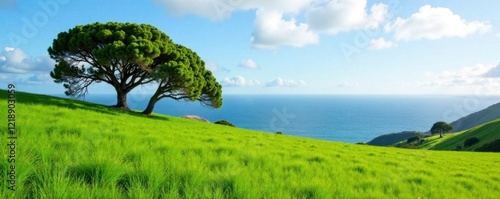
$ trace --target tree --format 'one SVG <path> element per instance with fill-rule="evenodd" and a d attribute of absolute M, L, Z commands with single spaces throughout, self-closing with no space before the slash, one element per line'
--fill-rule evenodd
<path fill-rule="evenodd" d="M 215 108 L 220 108 L 222 105 L 222 87 L 215 79 L 210 71 L 205 69 L 205 64 L 201 58 L 194 52 L 188 48 L 181 45 L 176 44 L 175 52 L 160 58 L 160 59 L 165 61 L 164 63 L 154 70 L 150 71 L 152 78 L 159 84 L 155 92 L 150 99 L 147 106 L 143 112 L 143 114 L 150 114 L 152 113 L 157 102 L 164 98 L 170 98 L 176 100 L 198 101 L 207 106 Z"/>
<path fill-rule="evenodd" d="M 79 25 L 65 32 L 61 32 L 53 42 L 52 46 L 48 50 L 50 57 L 56 61 L 55 69 L 49 73 L 56 83 L 63 83 L 66 90 L 65 95 L 79 98 L 85 96 L 88 92 L 88 87 L 93 84 L 102 82 L 110 85 L 115 89 L 117 96 L 117 100 L 116 107 L 128 109 L 127 100 L 127 95 L 131 90 L 140 85 L 151 83 L 155 80 L 148 73 L 153 70 L 165 62 L 160 57 L 167 57 L 175 47 L 173 43 L 167 35 L 153 26 L 145 24 L 123 23 L 110 22 L 108 23 L 96 23 L 85 25 Z"/>
<path fill-rule="evenodd" d="M 444 134 L 452 130 L 452 126 L 446 122 L 440 121 L 441 122 L 436 122 L 432 127 L 430 131 L 431 131 L 431 134 L 440 134 L 440 138 L 442 138 Z"/>

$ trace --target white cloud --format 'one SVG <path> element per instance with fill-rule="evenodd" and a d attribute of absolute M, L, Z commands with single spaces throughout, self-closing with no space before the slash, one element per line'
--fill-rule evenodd
<path fill-rule="evenodd" d="M 245 59 L 247 60 L 242 60 L 239 64 L 239 65 L 237 66 L 251 69 L 255 69 L 259 68 L 259 67 L 255 61 L 251 59 Z"/>
<path fill-rule="evenodd" d="M 30 76 L 24 77 L 22 77 L 17 80 L 18 83 L 23 84 L 33 85 L 40 84 L 45 84 L 53 82 L 53 80 L 50 76 L 49 74 L 35 74 Z"/>
<path fill-rule="evenodd" d="M 236 8 L 231 6 L 226 6 L 222 1 L 214 0 L 199 0 L 195 2 L 191 1 L 181 0 L 155 0 L 159 3 L 162 4 L 169 13 L 177 15 L 192 14 L 196 15 L 214 20 L 223 19 L 229 16 L 232 12 L 236 10 Z"/>
<path fill-rule="evenodd" d="M 387 41 L 383 38 L 378 38 L 380 39 L 373 39 L 371 40 L 368 48 L 371 49 L 385 49 L 395 47 L 396 45 L 395 43 L 391 41 Z"/>
<path fill-rule="evenodd" d="M 278 10 L 283 12 L 292 13 L 297 13 L 303 10 L 308 7 L 308 6 L 314 2 L 314 0 L 292 0 L 294 1 L 286 0 L 271 0 L 273 1 L 267 0 L 233 0 L 233 1 L 242 3 L 238 7 L 245 10 L 252 9 L 257 9 Z"/>
<path fill-rule="evenodd" d="M 500 33 L 497 33 L 495 36 L 496 38 L 500 38 Z"/>
<path fill-rule="evenodd" d="M 438 39 L 445 37 L 463 37 L 476 33 L 484 33 L 491 29 L 489 22 L 472 21 L 467 22 L 448 8 L 438 7 L 432 7 L 428 5 L 422 6 L 417 13 L 406 19 L 398 18 L 394 21 L 387 24 L 388 19 L 391 15 L 389 11 L 389 6 L 383 3 L 376 3 L 369 7 L 366 0 L 272 0 L 199 0 L 195 1 L 181 0 L 155 0 L 166 7 L 167 12 L 180 15 L 191 14 L 215 20 L 221 20 L 229 17 L 233 12 L 255 10 L 254 27 L 250 40 L 253 47 L 260 49 L 274 49 L 284 46 L 300 47 L 318 43 L 320 34 L 334 34 L 356 30 L 376 29 L 385 24 L 384 28 L 385 32 L 393 32 L 395 40 Z M 380 40 L 372 40 L 372 49 L 377 49 L 394 47 L 394 43 Z"/>
<path fill-rule="evenodd" d="M 155 0 L 164 6 L 167 12 L 178 15 L 192 14 L 208 18 L 214 20 L 220 20 L 229 17 L 234 12 L 240 10 L 266 9 L 271 10 L 277 10 L 289 13 L 297 13 L 309 6 L 314 0 L 296 0 L 292 1 L 286 0 L 271 0 L 273 1 L 265 0 L 199 0 L 195 1 L 181 0 Z"/>
<path fill-rule="evenodd" d="M 254 22 L 255 28 L 254 32 L 252 33 L 251 42 L 255 48 L 268 49 L 272 49 L 281 46 L 286 46 L 301 47 L 310 44 L 318 43 L 320 37 L 314 32 L 308 29 L 308 25 L 304 23 L 297 24 L 296 20 L 292 18 L 286 21 L 283 17 L 283 13 L 277 11 L 259 10 L 256 13 L 256 17 Z"/>
<path fill-rule="evenodd" d="M 49 56 L 44 56 L 33 58 L 21 49 L 17 48 L 5 47 L 3 51 L 0 54 L 0 73 L 47 73 L 52 70 L 55 63 Z"/>
<path fill-rule="evenodd" d="M 429 5 L 422 6 L 417 13 L 415 13 L 408 19 L 397 18 L 395 22 L 385 25 L 385 31 L 394 31 L 395 37 L 398 40 L 412 40 L 423 39 L 423 38 L 431 40 L 439 39 L 445 37 L 464 37 L 471 34 L 487 32 L 492 26 L 487 22 L 481 22 L 477 21 L 467 22 L 458 15 L 453 13 L 449 8 L 437 7 L 434 8 Z"/>
<path fill-rule="evenodd" d="M 17 85 L 37 85 L 48 84 L 53 83 L 53 80 L 48 73 L 28 74 L 12 74 L 0 73 L 0 81 L 6 83 L 13 83 Z"/>
<path fill-rule="evenodd" d="M 229 78 L 227 77 L 222 80 L 222 84 L 223 86 L 232 87 L 237 87 L 254 86 L 258 86 L 262 84 L 260 81 L 256 80 L 248 80 L 243 77 L 239 75 Z"/>
<path fill-rule="evenodd" d="M 367 0 L 271 0 L 199 0 L 195 1 L 181 0 L 155 0 L 160 4 L 165 6 L 167 12 L 180 15 L 188 14 L 192 14 L 214 20 L 221 20 L 227 18 L 234 12 L 244 10 L 244 11 L 255 10 L 254 27 L 250 40 L 253 47 L 260 49 L 275 49 L 283 46 L 302 47 L 308 45 L 319 43 L 319 34 L 324 33 L 335 34 L 339 32 L 375 28 L 385 21 L 388 15 L 388 6 L 382 3 L 374 4 L 371 8 L 367 8 Z"/>
<path fill-rule="evenodd" d="M 304 84 L 306 83 L 302 80 L 297 81 L 284 79 L 280 78 L 276 78 L 275 80 L 269 81 L 265 83 L 265 86 L 268 87 L 294 87 L 306 85 Z"/>
<path fill-rule="evenodd" d="M 326 32 L 331 34 L 335 34 L 339 32 L 371 28 L 375 28 L 379 26 L 379 24 L 385 20 L 388 12 L 388 8 L 387 5 L 381 3 L 373 5 L 370 10 L 372 14 L 368 14 L 366 10 L 367 2 L 366 0 L 331 0 L 326 5 L 322 5 L 313 8 L 307 11 L 306 15 L 308 23 L 313 30 L 320 32 Z"/>
<path fill-rule="evenodd" d="M 500 62 L 498 65 L 492 68 L 483 75 L 483 77 L 490 78 L 500 78 Z"/>
<path fill-rule="evenodd" d="M 10 75 L 0 73 L 0 81 L 7 82 L 11 80 L 11 79 Z"/>
<path fill-rule="evenodd" d="M 479 85 L 489 83 L 496 81 L 489 78 L 484 75 L 498 69 L 492 65 L 477 64 L 474 66 L 468 67 L 464 67 L 459 70 L 455 71 L 444 71 L 440 73 L 436 73 L 430 72 L 426 73 L 426 77 L 430 79 L 431 81 L 422 85 L 427 86 L 458 86 Z"/>
<path fill-rule="evenodd" d="M 209 62 L 206 62 L 205 67 L 207 70 L 211 70 L 210 71 L 215 73 L 216 72 L 229 72 L 230 70 L 224 67 L 219 66 L 217 63 L 211 61 L 207 61 Z"/>

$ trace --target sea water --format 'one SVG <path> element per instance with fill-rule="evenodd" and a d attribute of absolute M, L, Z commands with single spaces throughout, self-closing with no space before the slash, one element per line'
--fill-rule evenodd
<path fill-rule="evenodd" d="M 354 143 L 359 142 L 366 142 L 380 135 L 408 130 L 415 131 L 428 131 L 435 122 L 440 121 L 452 122 L 471 113 L 476 112 L 500 101 L 500 96 L 459 96 L 415 95 L 399 96 L 377 95 L 225 95 L 223 106 L 219 109 L 213 109 L 202 105 L 198 102 L 188 102 L 165 99 L 157 103 L 154 112 L 175 116 L 196 115 L 214 122 L 218 120 L 227 120 L 238 127 L 263 131 L 273 133 L 280 131 L 284 134 L 328 140 Z M 141 110 L 145 108 L 149 99 L 147 95 L 128 95 L 128 103 L 131 109 Z M 89 95 L 84 100 L 111 106 L 116 103 L 116 95 Z"/>

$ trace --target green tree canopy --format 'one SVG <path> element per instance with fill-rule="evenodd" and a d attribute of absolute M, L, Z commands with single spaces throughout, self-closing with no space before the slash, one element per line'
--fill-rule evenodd
<path fill-rule="evenodd" d="M 432 127 L 430 131 L 431 131 L 431 134 L 437 134 L 439 133 L 441 138 L 443 137 L 444 133 L 446 133 L 452 130 L 452 126 L 449 124 L 443 121 L 438 121 L 440 122 L 436 122 Z"/>
<path fill-rule="evenodd" d="M 175 50 L 175 46 L 167 35 L 153 26 L 145 24 L 123 23 L 110 22 L 108 23 L 96 23 L 85 25 L 79 25 L 65 32 L 61 32 L 53 42 L 52 46 L 48 50 L 50 57 L 56 61 L 55 68 L 50 74 L 56 83 L 62 83 L 66 89 L 65 94 L 74 97 L 84 97 L 88 92 L 88 88 L 91 84 L 103 82 L 109 84 L 116 90 L 117 96 L 117 102 L 115 106 L 128 109 L 127 102 L 127 95 L 131 90 L 140 85 L 147 84 L 155 80 L 149 74 L 149 72 L 155 70 L 158 66 L 163 65 L 166 60 L 161 58 L 167 57 Z"/>
<path fill-rule="evenodd" d="M 215 79 L 210 71 L 205 68 L 205 63 L 197 54 L 197 53 L 186 47 L 178 44 L 175 44 L 176 48 L 174 53 L 169 54 L 162 58 L 167 61 L 151 72 L 151 75 L 158 84 L 157 89 L 150 99 L 146 109 L 142 112 L 145 114 L 150 114 L 152 113 L 157 102 L 164 98 L 169 98 L 177 100 L 198 101 L 207 106 L 215 108 L 220 108 L 222 105 L 222 87 Z"/>

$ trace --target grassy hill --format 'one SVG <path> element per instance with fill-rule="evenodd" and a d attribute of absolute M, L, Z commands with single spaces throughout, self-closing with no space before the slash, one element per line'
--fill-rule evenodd
<path fill-rule="evenodd" d="M 381 146 L 389 146 L 412 137 L 417 136 L 422 136 L 425 134 L 421 132 L 411 131 L 403 131 L 405 132 L 394 133 L 381 135 L 375 138 L 368 142 L 367 143 L 368 145 Z"/>
<path fill-rule="evenodd" d="M 0 164 L 0 198 L 478 198 L 496 198 L 500 193 L 499 155 L 494 153 L 481 153 L 401 149 L 340 143 L 266 133 L 160 115 L 149 117 L 100 105 L 33 94 L 17 93 L 16 127 L 19 134 L 16 151 L 16 169 L 17 191 L 6 190 L 9 164 L 6 160 L 10 150 L 6 144 L 1 144 L 2 160 Z M 7 126 L 7 91 L 0 91 L 1 116 L 5 129 Z M 8 143 L 6 131 L 2 131 L 0 143 Z"/>
<path fill-rule="evenodd" d="M 500 103 L 497 103 L 477 112 L 468 115 L 450 123 L 453 128 L 452 132 L 461 132 L 465 130 L 469 129 L 500 118 Z M 381 135 L 371 140 L 367 144 L 379 146 L 388 146 L 392 145 L 401 146 L 406 146 L 405 141 L 409 138 L 416 136 L 420 134 L 419 132 L 407 131 L 395 133 Z"/>
<path fill-rule="evenodd" d="M 419 148 L 425 149 L 438 150 L 456 150 L 458 145 L 463 148 L 460 150 L 472 151 L 478 147 L 491 142 L 497 139 L 500 139 L 500 119 L 499 119 L 475 127 L 467 130 L 455 133 L 447 134 L 441 139 L 438 135 L 427 138 L 426 140 Z M 479 142 L 473 145 L 468 147 L 464 147 L 464 141 L 472 137 L 477 137 L 479 140 Z"/>
<path fill-rule="evenodd" d="M 469 129 L 482 124 L 495 120 L 500 118 L 500 103 L 499 103 L 492 105 L 482 110 L 471 114 L 457 120 L 451 123 L 450 123 L 453 127 L 453 131 L 458 132 Z"/>

